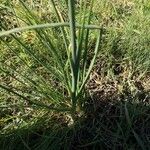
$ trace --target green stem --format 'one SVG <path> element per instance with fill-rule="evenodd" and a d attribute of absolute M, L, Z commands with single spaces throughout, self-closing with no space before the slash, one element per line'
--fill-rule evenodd
<path fill-rule="evenodd" d="M 13 33 L 15 33 L 22 32 L 27 30 L 40 29 L 44 28 L 45 30 L 45 28 L 56 27 L 54 28 L 58 27 L 62 27 L 64 26 L 69 27 L 69 23 L 67 22 L 63 22 L 65 23 L 53 23 L 39 24 L 28 26 L 17 28 L 16 28 L 9 30 L 5 31 L 5 30 L 0 32 L 0 37 L 9 35 Z M 101 29 L 101 27 L 96 25 L 83 25 L 85 26 L 77 24 L 76 27 L 77 28 L 93 29 Z"/>
<path fill-rule="evenodd" d="M 69 12 L 69 16 L 70 22 L 69 20 L 70 28 L 71 40 L 72 56 L 71 61 L 72 77 L 72 95 L 71 93 L 72 99 L 72 110 L 75 111 L 76 109 L 76 98 L 77 82 L 78 76 L 77 61 L 77 57 L 76 50 L 77 52 L 76 37 L 76 32 L 75 17 L 75 1 L 73 0 L 68 0 Z"/>

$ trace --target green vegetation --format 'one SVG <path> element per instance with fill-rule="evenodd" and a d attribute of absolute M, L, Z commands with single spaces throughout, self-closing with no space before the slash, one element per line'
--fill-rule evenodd
<path fill-rule="evenodd" d="M 76 149 L 139 149 L 148 150 L 150 146 L 150 63 L 150 2 L 147 0 L 142 1 L 136 0 L 100 0 L 85 1 L 83 0 L 43 0 L 37 1 L 27 0 L 9 1 L 0 0 L 0 95 L 0 149 L 5 150 L 23 150 Z"/>

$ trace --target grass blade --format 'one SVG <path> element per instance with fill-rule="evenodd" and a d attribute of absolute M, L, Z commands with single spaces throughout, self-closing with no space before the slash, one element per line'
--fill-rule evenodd
<path fill-rule="evenodd" d="M 82 82 L 82 84 L 79 90 L 79 94 L 78 94 L 79 96 L 84 86 L 87 81 L 92 69 L 96 59 L 98 52 L 100 48 L 102 39 L 102 35 L 103 29 L 101 28 L 100 32 L 99 30 L 99 35 L 97 40 L 95 49 L 93 59 L 91 61 L 89 68 L 85 77 Z"/>

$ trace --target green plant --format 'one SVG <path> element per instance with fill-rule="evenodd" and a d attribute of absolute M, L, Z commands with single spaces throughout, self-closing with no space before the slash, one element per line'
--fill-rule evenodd
<path fill-rule="evenodd" d="M 0 85 L 1 88 L 9 92 L 14 94 L 20 98 L 30 103 L 30 104 L 51 110 L 62 111 L 69 111 L 72 115 L 73 118 L 77 110 L 77 106 L 81 106 L 84 101 L 83 94 L 84 85 L 85 85 L 92 69 L 99 50 L 102 38 L 102 28 L 98 26 L 90 25 L 91 16 L 93 1 L 91 2 L 88 16 L 86 21 L 85 12 L 82 25 L 78 25 L 75 16 L 75 0 L 68 0 L 69 16 L 69 22 L 63 22 L 60 14 L 53 0 L 51 0 L 54 10 L 57 16 L 57 20 L 62 22 L 54 23 L 40 24 L 39 18 L 33 14 L 27 6 L 26 6 L 24 2 L 20 1 L 23 7 L 26 14 L 26 19 L 28 26 L 17 28 L 10 30 L 6 31 L 6 29 L 2 24 L 1 26 L 5 31 L 0 31 L 0 38 L 2 43 L 3 41 L 3 46 L 8 48 L 17 58 L 25 66 L 30 70 L 30 73 L 34 74 L 35 70 L 31 67 L 30 62 L 31 64 L 35 63 L 41 67 L 49 76 L 55 83 L 48 86 L 42 75 L 35 74 L 36 78 L 35 79 L 17 70 L 17 64 L 9 65 L 1 61 L 1 73 L 6 74 L 24 86 L 24 88 L 22 91 L 18 88 L 1 84 Z M 18 37 L 15 33 L 24 31 L 34 29 L 37 39 L 47 56 L 49 60 L 47 60 L 46 56 L 41 56 L 42 52 L 37 52 L 38 47 L 28 45 L 24 42 L 22 37 Z M 99 30 L 93 58 L 92 59 L 88 67 L 87 60 L 88 49 L 89 35 L 90 29 L 95 29 Z M 61 48 L 65 48 L 65 52 L 58 47 L 55 41 L 54 35 L 55 36 L 60 37 L 52 32 L 53 30 L 58 30 L 59 31 L 54 31 L 62 35 L 63 39 L 63 43 Z M 8 35 L 12 37 L 17 47 L 12 46 L 11 43 L 6 42 L 3 37 Z M 85 1 L 80 10 L 86 12 L 87 5 Z M 30 88 L 30 90 L 34 90 L 35 94 L 26 92 L 26 87 Z M 37 100 L 34 95 L 38 95 L 42 97 Z M 24 57 L 20 56 L 20 53 L 25 55 Z M 56 83 L 57 82 L 59 87 L 56 87 Z M 69 30 L 65 28 L 65 27 L 69 27 Z M 62 93 L 62 89 L 66 94 Z M 50 36 L 53 33 L 54 36 Z M 51 26 L 52 30 L 49 29 Z M 17 74 L 17 77 L 14 76 Z"/>

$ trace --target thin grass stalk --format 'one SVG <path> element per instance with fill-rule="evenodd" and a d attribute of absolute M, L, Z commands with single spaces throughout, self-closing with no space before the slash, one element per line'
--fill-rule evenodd
<path fill-rule="evenodd" d="M 102 40 L 102 36 L 103 28 L 101 28 L 101 30 L 99 32 L 98 39 L 97 40 L 95 49 L 93 58 L 90 64 L 89 68 L 85 77 L 83 81 L 82 80 L 82 84 L 79 90 L 78 95 L 79 96 L 80 95 L 82 90 L 84 87 L 84 86 L 86 83 L 90 74 L 94 64 L 99 50 L 101 45 Z"/>
<path fill-rule="evenodd" d="M 83 67 L 82 80 L 84 79 L 86 71 L 86 66 L 87 68 L 86 64 L 87 66 L 87 57 L 88 47 L 89 33 L 89 29 L 86 30 L 85 43 L 84 47 L 83 60 Z M 94 0 L 92 0 L 91 4 L 90 5 L 90 10 L 89 11 L 87 24 L 90 24 L 92 11 Z"/>
<path fill-rule="evenodd" d="M 65 69 L 65 73 L 66 71 L 64 79 L 65 78 L 67 79 L 65 79 L 68 86 L 68 92 L 71 93 L 71 79 L 69 73 L 70 75 L 69 70 L 69 69 L 68 65 L 71 64 L 70 59 L 70 50 L 68 48 L 68 41 L 67 37 L 69 37 L 67 29 L 66 29 L 63 27 L 61 27 L 61 31 L 62 33 L 65 46 L 68 58 L 66 62 Z M 54 0 L 50 0 L 52 4 L 54 10 L 56 14 L 58 22 L 64 22 L 64 21 L 63 17 L 62 17 L 60 12 L 58 8 L 56 6 Z"/>
<path fill-rule="evenodd" d="M 64 26 L 69 27 L 69 23 L 67 22 L 63 22 L 65 23 L 54 23 L 38 24 L 29 26 L 19 27 L 21 28 L 16 28 L 9 30 L 6 31 L 6 30 L 1 31 L 0 33 L 0 37 L 7 36 L 11 34 L 25 31 L 30 30 L 34 30 L 32 29 L 36 30 L 44 28 L 44 29 L 49 28 L 55 28 Z M 81 26 L 83 25 L 76 24 L 76 28 L 80 28 L 91 29 L 91 30 L 96 29 L 101 29 L 101 27 L 96 25 L 87 25 Z"/>
<path fill-rule="evenodd" d="M 79 85 L 80 79 L 80 65 L 82 50 L 83 46 L 84 34 L 84 28 L 82 28 L 81 33 L 80 32 L 79 37 L 77 49 L 77 57 L 76 55 L 77 59 L 77 64 L 76 62 L 78 77 L 77 91 L 78 92 L 80 84 Z M 84 18 L 83 24 L 84 26 L 85 20 Z"/>
<path fill-rule="evenodd" d="M 86 16 L 85 18 L 86 14 L 86 4 L 87 4 L 85 1 L 83 9 L 81 6 L 80 11 L 80 16 L 82 16 L 82 12 L 83 14 L 83 19 L 82 24 L 83 28 L 82 26 L 81 30 L 79 30 L 79 41 L 78 39 L 79 43 L 78 41 L 77 54 L 77 66 L 79 66 L 78 69 L 78 76 L 80 76 L 80 66 L 81 56 L 83 48 L 84 41 L 83 43 L 85 33 L 84 24 L 85 26 Z M 76 90 L 80 90 L 79 89 L 80 84 L 78 84 L 78 89 Z M 82 7 L 82 1 L 79 2 L 81 2 L 80 4 Z M 82 17 L 80 17 L 80 22 L 82 18 Z M 78 77 L 78 83 L 79 81 L 80 80 Z M 82 75 L 82 70 L 81 73 Z M 85 49 L 84 50 L 85 52 Z M 84 58 L 84 55 L 83 56 Z"/>
<path fill-rule="evenodd" d="M 69 21 L 70 27 L 71 43 L 72 55 L 71 62 L 72 78 L 72 91 L 71 95 L 72 101 L 72 108 L 73 114 L 74 116 L 74 112 L 76 109 L 76 100 L 77 102 L 76 95 L 77 88 L 78 74 L 78 70 L 76 53 L 77 51 L 76 35 L 75 15 L 75 1 L 73 0 L 68 0 L 69 12 Z"/>
<path fill-rule="evenodd" d="M 54 0 L 50 0 L 51 2 L 57 17 L 57 20 L 60 22 L 64 22 L 64 21 L 60 15 L 56 7 Z M 64 27 L 61 27 L 61 31 L 63 36 L 64 43 L 67 51 L 68 48 L 67 43 L 67 39 Z"/>

